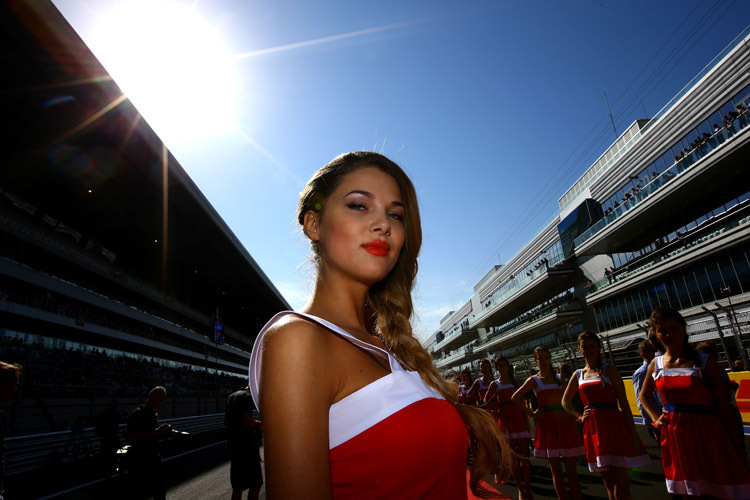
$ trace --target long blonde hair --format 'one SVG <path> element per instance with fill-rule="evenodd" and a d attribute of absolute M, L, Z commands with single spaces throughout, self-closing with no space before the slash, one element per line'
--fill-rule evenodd
<path fill-rule="evenodd" d="M 396 264 L 386 277 L 371 287 L 367 299 L 367 306 L 375 317 L 375 329 L 384 339 L 386 346 L 408 369 L 418 372 L 423 380 L 454 406 L 467 426 L 470 434 L 469 442 L 474 456 L 470 477 L 470 486 L 475 495 L 481 498 L 498 498 L 498 493 L 481 486 L 480 482 L 490 473 L 497 472 L 506 479 L 511 461 L 511 451 L 497 424 L 485 410 L 457 403 L 458 390 L 455 382 L 445 380 L 434 366 L 432 357 L 413 335 L 410 319 L 413 313 L 412 291 L 418 268 L 417 258 L 422 244 L 421 222 L 416 192 L 411 181 L 399 166 L 384 156 L 373 152 L 362 151 L 342 154 L 316 172 L 308 182 L 301 194 L 298 206 L 298 222 L 303 225 L 305 214 L 311 210 L 323 216 L 326 201 L 339 184 L 345 175 L 359 168 L 374 167 L 390 175 L 398 184 L 405 209 L 404 221 L 405 241 Z M 317 245 L 312 241 L 312 250 L 317 263 L 320 258 Z"/>

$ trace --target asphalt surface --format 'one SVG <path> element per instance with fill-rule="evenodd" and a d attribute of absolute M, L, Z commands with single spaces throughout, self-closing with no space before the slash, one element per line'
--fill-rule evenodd
<path fill-rule="evenodd" d="M 229 482 L 229 464 L 227 454 L 223 442 L 205 446 L 200 450 L 173 458 L 165 462 L 165 474 L 167 482 L 169 499 L 192 500 L 228 500 L 231 496 L 231 488 Z M 631 497 L 636 500 L 669 500 L 670 496 L 666 492 L 663 473 L 656 443 L 648 436 L 643 426 L 637 425 L 636 427 L 653 461 L 649 467 L 633 470 L 631 474 Z M 94 499 L 118 500 L 127 498 L 127 476 L 121 476 L 91 484 L 85 487 L 76 487 L 50 495 L 44 498 L 83 500 Z M 557 499 L 546 460 L 532 458 L 532 489 L 536 500 Z M 589 472 L 587 466 L 582 463 L 576 467 L 582 485 L 584 500 L 607 499 L 607 495 L 599 474 Z M 511 499 L 516 499 L 518 494 L 514 484 L 511 482 L 505 485 L 495 486 L 499 491 Z M 265 490 L 261 489 L 260 499 L 265 500 Z M 8 495 L 8 500 L 24 497 Z M 745 435 L 746 445 L 750 445 L 750 439 Z M 491 476 L 486 482 L 492 484 Z"/>

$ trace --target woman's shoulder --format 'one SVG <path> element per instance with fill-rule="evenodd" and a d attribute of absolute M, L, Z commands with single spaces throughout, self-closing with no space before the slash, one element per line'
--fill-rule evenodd
<path fill-rule="evenodd" d="M 328 333 L 325 327 L 297 314 L 287 314 L 276 321 L 265 330 L 262 340 L 262 346 L 264 355 L 270 349 L 287 349 L 291 352 L 301 351 L 302 355 L 306 349 L 327 346 L 333 336 Z"/>

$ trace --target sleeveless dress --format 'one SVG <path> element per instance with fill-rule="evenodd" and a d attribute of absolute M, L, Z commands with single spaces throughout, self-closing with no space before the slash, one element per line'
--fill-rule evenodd
<path fill-rule="evenodd" d="M 655 357 L 653 377 L 668 414 L 663 416 L 660 437 L 661 453 L 668 491 L 673 494 L 696 495 L 707 494 L 726 499 L 750 499 L 750 472 L 737 457 L 728 435 L 712 404 L 710 388 L 702 378 L 700 370 L 705 367 L 708 355 L 700 354 L 702 367 L 678 368 L 665 368 L 662 356 Z"/>
<path fill-rule="evenodd" d="M 496 397 L 499 405 L 498 416 L 498 424 L 506 439 L 510 440 L 530 437 L 528 422 L 527 418 L 521 409 L 512 402 L 511 397 L 517 389 L 514 385 L 510 384 L 503 385 L 497 379 L 497 390 Z"/>
<path fill-rule="evenodd" d="M 533 375 L 536 385 L 535 390 L 541 415 L 536 421 L 534 443 L 534 456 L 544 458 L 574 457 L 585 454 L 582 438 L 579 433 L 574 419 L 565 411 L 559 403 L 551 405 L 550 401 L 559 400 L 563 393 L 563 389 L 556 384 L 543 384 L 538 375 Z"/>
<path fill-rule="evenodd" d="M 284 316 L 293 314 L 317 324 L 359 348 L 384 359 L 388 359 L 391 373 L 369 384 L 331 405 L 329 412 L 329 447 L 333 499 L 385 499 L 400 498 L 419 499 L 424 498 L 446 500 L 467 499 L 467 465 L 468 434 L 465 425 L 454 407 L 423 382 L 418 373 L 405 370 L 394 356 L 384 350 L 362 341 L 326 320 L 310 315 L 285 310 L 274 316 L 261 331 L 254 344 L 249 367 L 249 386 L 254 401 L 258 406 L 262 339 L 267 329 Z"/>
<path fill-rule="evenodd" d="M 652 462 L 641 442 L 638 448 L 632 441 L 625 417 L 619 409 L 616 393 L 609 378 L 604 375 L 583 379 L 583 371 L 579 369 L 576 373 L 578 379 L 579 391 L 583 404 L 591 409 L 589 415 L 583 426 L 585 451 L 590 472 L 600 472 L 608 470 L 611 466 L 627 468 L 648 466 Z M 601 370 L 606 370 L 606 363 Z M 602 377 L 605 383 L 602 387 Z"/>

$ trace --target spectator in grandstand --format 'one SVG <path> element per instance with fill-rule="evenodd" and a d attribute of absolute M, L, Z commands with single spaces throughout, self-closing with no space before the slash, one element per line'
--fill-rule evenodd
<path fill-rule="evenodd" d="M 654 346 L 649 340 L 645 339 L 638 343 L 638 351 L 643 360 L 643 364 L 635 371 L 632 377 L 637 406 L 643 419 L 643 422 L 650 436 L 658 442 L 659 440 L 659 429 L 651 425 L 652 421 L 649 415 L 644 409 L 640 399 L 640 395 L 649 365 L 654 358 L 656 353 Z M 663 406 L 656 390 L 653 389 L 650 396 L 652 404 L 658 413 L 661 413 Z"/>
<path fill-rule="evenodd" d="M 640 397 L 644 408 L 657 427 L 661 427 L 661 452 L 668 491 L 672 494 L 695 496 L 707 495 L 725 499 L 750 498 L 750 471 L 741 442 L 743 436 L 739 432 L 730 411 L 728 391 L 720 373 L 720 369 L 714 357 L 698 353 L 689 343 L 684 318 L 675 309 L 660 307 L 652 312 L 650 320 L 657 336 L 666 349 L 664 355 L 655 357 L 649 366 Z M 657 412 L 649 397 L 655 385 L 666 405 L 662 413 Z"/>
<path fill-rule="evenodd" d="M 616 367 L 606 364 L 602 358 L 602 348 L 600 338 L 591 331 L 583 331 L 578 337 L 578 347 L 585 360 L 585 367 L 576 371 L 575 376 L 571 378 L 562 400 L 563 406 L 577 421 L 584 424 L 584 441 L 589 470 L 600 473 L 610 499 L 615 500 L 630 500 L 629 468 L 649 466 L 651 461 L 640 439 L 637 435 L 622 379 Z M 582 413 L 571 404 L 574 394 L 580 394 L 585 406 Z"/>
<path fill-rule="evenodd" d="M 257 434 L 262 427 L 261 422 L 253 418 L 252 413 L 254 407 L 250 393 L 247 388 L 232 393 L 226 401 L 226 405 L 224 423 L 227 428 L 227 444 L 230 454 L 230 482 L 232 486 L 232 500 L 241 500 L 243 491 L 248 490 L 247 500 L 258 500 L 261 487 L 263 483 L 259 450 L 260 443 Z"/>
<path fill-rule="evenodd" d="M 352 497 L 367 489 L 366 495 L 379 498 L 424 498 L 439 493 L 444 498 L 466 498 L 466 466 L 469 443 L 474 451 L 470 485 L 474 492 L 486 491 L 480 481 L 500 468 L 503 476 L 510 461 L 510 451 L 495 422 L 486 411 L 457 403 L 456 386 L 442 379 L 429 354 L 411 332 L 412 292 L 421 240 L 420 216 L 414 186 L 398 165 L 383 156 L 369 151 L 343 154 L 315 173 L 303 190 L 298 207 L 298 220 L 311 244 L 317 270 L 314 293 L 301 312 L 282 311 L 262 329 L 254 345 L 250 363 L 250 390 L 263 416 L 266 491 L 269 499 Z M 376 338 L 365 328 L 365 304 L 376 316 Z"/>
<path fill-rule="evenodd" d="M 22 372 L 22 368 L 19 364 L 8 363 L 0 361 L 0 403 L 8 402 L 17 390 L 18 384 Z M 5 445 L 5 414 L 0 410 L 0 500 L 4 499 L 4 475 L 5 463 L 4 459 Z"/>
<path fill-rule="evenodd" d="M 158 444 L 159 438 L 171 432 L 171 425 L 158 423 L 158 410 L 163 404 L 167 396 L 167 390 L 161 386 L 156 386 L 150 392 L 146 402 L 132 411 L 127 420 L 126 438 L 131 444 L 131 448 L 128 454 L 128 461 L 130 469 L 131 479 L 130 483 L 137 498 L 142 497 L 146 491 L 150 491 L 155 500 L 165 500 L 166 494 L 163 472 L 163 467 Z"/>
<path fill-rule="evenodd" d="M 611 284 L 612 282 L 612 271 L 610 271 L 610 269 L 605 267 L 604 275 L 607 279 L 608 280 L 608 284 Z"/>
<path fill-rule="evenodd" d="M 513 368 L 506 357 L 495 358 L 495 367 L 498 372 L 498 379 L 492 382 L 484 398 L 485 406 L 492 401 L 497 403 L 496 417 L 499 426 L 515 454 L 512 466 L 512 475 L 519 491 L 519 498 L 529 500 L 533 498 L 533 494 L 531 490 L 531 473 L 528 453 L 529 425 L 527 417 L 512 401 L 512 396 L 519 387 L 513 372 Z M 500 479 L 496 474 L 494 482 L 499 483 Z"/>
<path fill-rule="evenodd" d="M 584 454 L 583 442 L 574 420 L 565 410 L 561 404 L 563 393 L 563 389 L 552 365 L 550 352 L 545 348 L 541 346 L 534 349 L 534 360 L 539 368 L 539 375 L 530 376 L 512 396 L 512 401 L 528 415 L 537 419 L 535 427 L 534 448 L 534 456 L 548 459 L 553 478 L 554 487 L 559 500 L 564 500 L 568 498 L 561 462 L 565 464 L 565 471 L 573 500 L 582 500 L 581 488 L 576 469 L 576 457 Z M 524 395 L 532 391 L 536 393 L 540 407 L 533 411 L 526 407 L 523 402 Z"/>
<path fill-rule="evenodd" d="M 109 406 L 103 411 L 97 415 L 95 432 L 97 436 L 100 437 L 100 460 L 104 474 L 115 472 L 117 451 L 121 446 L 119 434 L 119 427 L 123 420 L 119 408 L 119 404 L 117 400 L 112 400 Z"/>

